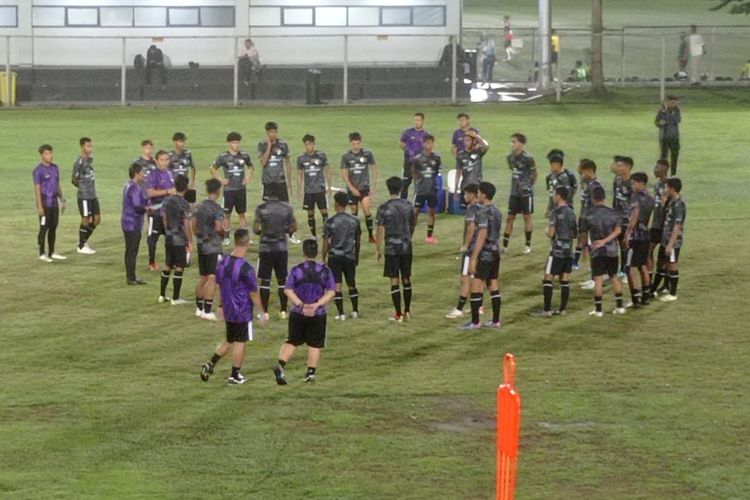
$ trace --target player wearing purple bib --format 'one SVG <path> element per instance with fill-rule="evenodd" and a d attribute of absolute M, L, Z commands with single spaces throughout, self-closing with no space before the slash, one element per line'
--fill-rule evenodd
<path fill-rule="evenodd" d="M 401 194 L 401 198 L 408 199 L 408 189 L 412 182 L 412 163 L 416 157 L 422 153 L 425 137 L 430 134 L 423 128 L 425 118 L 423 113 L 419 112 L 414 114 L 414 127 L 404 130 L 400 136 L 399 146 L 404 152 L 403 170 L 402 179 L 403 185 Z"/>
<path fill-rule="evenodd" d="M 134 162 L 129 169 L 130 180 L 125 187 L 123 193 L 121 224 L 125 240 L 125 254 L 124 259 L 126 271 L 127 285 L 143 285 L 147 283 L 136 276 L 136 261 L 140 244 L 144 217 L 146 210 L 147 199 L 141 185 L 145 176 L 142 165 Z"/>
<path fill-rule="evenodd" d="M 168 152 L 161 150 L 156 153 L 156 162 L 157 168 L 147 175 L 147 184 L 146 193 L 149 199 L 148 208 L 148 232 L 147 243 L 149 254 L 149 269 L 152 271 L 159 271 L 159 266 L 156 260 L 156 252 L 159 236 L 165 234 L 165 231 L 161 215 L 162 202 L 167 198 L 165 197 L 176 194 L 172 173 L 169 169 L 170 161 Z"/>
<path fill-rule="evenodd" d="M 53 163 L 53 147 L 45 143 L 38 150 L 41 157 L 41 162 L 33 171 L 36 204 L 40 225 L 38 236 L 39 254 L 39 259 L 45 262 L 51 262 L 55 260 L 65 260 L 65 257 L 55 252 L 56 230 L 57 230 L 60 208 L 64 209 L 66 203 L 59 179 L 59 167 Z M 45 238 L 47 241 L 48 253 L 45 253 Z M 60 201 L 60 206 L 58 206 L 58 197 Z"/>
<path fill-rule="evenodd" d="M 468 131 L 472 131 L 474 134 L 479 135 L 479 130 L 470 126 L 470 118 L 469 114 L 462 112 L 457 115 L 457 119 L 459 128 L 454 131 L 451 142 L 451 151 L 454 158 L 465 149 L 464 137 Z"/>

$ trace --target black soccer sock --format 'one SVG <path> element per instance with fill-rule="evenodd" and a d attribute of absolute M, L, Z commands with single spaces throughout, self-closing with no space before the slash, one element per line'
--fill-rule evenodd
<path fill-rule="evenodd" d="M 479 311 L 482 306 L 483 298 L 483 293 L 479 292 L 480 293 L 471 293 L 470 297 L 471 317 L 471 322 L 474 324 L 479 324 L 480 322 L 479 315 L 480 317 Z"/>
<path fill-rule="evenodd" d="M 309 225 L 312 236 L 315 237 L 316 235 L 316 224 L 315 217 L 313 216 L 308 216 L 308 225 Z"/>
<path fill-rule="evenodd" d="M 95 230 L 97 226 L 95 225 L 97 224 L 89 223 L 88 228 L 88 233 L 86 237 L 86 241 L 88 241 Z"/>
<path fill-rule="evenodd" d="M 501 295 L 499 290 L 491 293 L 490 298 L 491 296 L 492 312 L 492 322 L 497 324 L 500 320 L 501 304 Z"/>
<path fill-rule="evenodd" d="M 533 231 L 525 231 L 525 242 L 526 246 L 531 246 L 532 232 Z"/>
<path fill-rule="evenodd" d="M 433 236 L 434 228 L 434 224 L 432 225 L 428 225 L 427 228 L 427 236 L 428 238 Z"/>
<path fill-rule="evenodd" d="M 365 217 L 365 222 L 369 237 L 373 238 L 373 220 L 372 215 L 368 215 L 366 216 Z"/>
<path fill-rule="evenodd" d="M 353 287 L 349 288 L 349 299 L 350 297 L 353 312 L 358 312 L 358 303 L 359 297 L 358 290 L 356 287 Z"/>
<path fill-rule="evenodd" d="M 162 271 L 161 277 L 160 290 L 160 296 L 166 297 L 166 291 L 169 280 L 170 274 L 168 271 Z"/>
<path fill-rule="evenodd" d="M 51 256 L 55 251 L 56 233 L 57 227 L 52 227 L 48 229 L 47 235 L 48 247 L 49 255 Z"/>
<path fill-rule="evenodd" d="M 270 300 L 270 280 L 261 279 L 261 283 L 259 287 L 259 293 L 264 314 L 265 312 L 267 314 Z"/>
<path fill-rule="evenodd" d="M 622 308 L 623 306 L 623 304 L 622 293 L 617 294 L 616 292 L 615 296 L 615 300 L 616 308 Z"/>
<path fill-rule="evenodd" d="M 89 230 L 87 225 L 81 224 L 79 227 L 79 241 L 78 248 L 83 248 L 88 238 Z"/>
<path fill-rule="evenodd" d="M 204 309 L 203 309 L 206 314 L 210 314 L 212 312 L 213 300 L 206 299 L 205 301 L 204 299 Z"/>
<path fill-rule="evenodd" d="M 510 235 L 509 233 L 504 233 L 503 238 L 503 248 L 507 248 L 509 243 Z"/>
<path fill-rule="evenodd" d="M 678 282 L 679 278 L 679 271 L 671 271 L 669 275 L 669 289 L 670 295 L 675 296 L 677 295 Z"/>
<path fill-rule="evenodd" d="M 463 309 L 467 300 L 467 297 L 465 296 L 459 296 L 458 302 L 456 308 L 457 310 L 462 311 L 463 311 Z"/>
<path fill-rule="evenodd" d="M 316 373 L 316 368 L 314 367 L 309 367 L 308 365 L 306 374 L 309 376 L 310 375 L 315 375 Z"/>
<path fill-rule="evenodd" d="M 603 306 L 603 300 L 602 296 L 594 296 L 594 301 L 595 311 L 598 312 L 602 312 Z"/>
<path fill-rule="evenodd" d="M 546 313 L 551 310 L 552 299 L 554 286 L 552 280 L 543 280 L 543 291 L 544 305 L 543 309 Z"/>
<path fill-rule="evenodd" d="M 391 285 L 391 296 L 393 304 L 396 314 L 400 316 L 402 314 L 401 305 L 401 293 L 399 285 Z"/>
<path fill-rule="evenodd" d="M 344 315 L 343 302 L 343 294 L 340 290 L 335 292 L 334 302 L 338 312 L 338 315 Z"/>
<path fill-rule="evenodd" d="M 233 365 L 231 374 L 232 378 L 238 378 L 241 367 L 236 367 L 234 366 Z"/>
<path fill-rule="evenodd" d="M 322 221 L 324 227 L 328 219 L 328 215 L 327 211 L 321 211 Z"/>
<path fill-rule="evenodd" d="M 180 292 L 182 284 L 183 275 L 183 271 L 175 271 L 173 279 L 173 300 L 178 300 L 180 297 Z"/>
<path fill-rule="evenodd" d="M 283 368 L 286 366 L 286 361 L 282 360 L 283 359 L 278 359 L 277 361 L 279 365 Z"/>
<path fill-rule="evenodd" d="M 38 236 L 39 255 L 45 255 L 45 242 L 48 229 L 46 226 L 40 225 Z"/>
<path fill-rule="evenodd" d="M 651 292 L 654 293 L 658 290 L 664 277 L 664 273 L 660 270 L 655 272 L 653 277 L 652 280 L 651 288 Z"/>
<path fill-rule="evenodd" d="M 210 364 L 215 365 L 220 361 L 221 357 L 219 354 L 215 353 L 214 353 L 210 361 Z"/>
<path fill-rule="evenodd" d="M 562 311 L 566 310 L 569 299 L 570 293 L 570 285 L 569 281 L 561 281 L 560 284 L 561 299 L 560 306 L 559 310 Z"/>
<path fill-rule="evenodd" d="M 410 312 L 410 307 L 412 299 L 412 288 L 410 280 L 408 283 L 404 281 L 403 288 L 404 308 L 404 312 Z"/>
<path fill-rule="evenodd" d="M 575 248 L 574 259 L 574 263 L 575 265 L 579 265 L 581 254 L 582 256 L 582 246 L 581 248 L 580 246 Z"/>
<path fill-rule="evenodd" d="M 196 297 L 195 301 L 196 303 L 196 308 L 201 311 L 204 311 L 204 299 Z"/>
<path fill-rule="evenodd" d="M 285 283 L 279 283 L 278 286 L 278 294 L 280 302 L 280 311 L 285 312 L 287 311 L 288 302 L 288 298 L 286 294 L 284 292 L 284 287 Z"/>
<path fill-rule="evenodd" d="M 155 233 L 156 234 L 150 234 L 147 238 L 147 244 L 149 256 L 149 263 L 152 264 L 156 261 L 156 253 L 159 234 Z"/>

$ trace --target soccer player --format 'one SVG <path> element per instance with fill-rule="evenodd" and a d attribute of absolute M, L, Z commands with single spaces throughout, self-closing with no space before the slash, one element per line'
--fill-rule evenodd
<path fill-rule="evenodd" d="M 632 188 L 630 177 L 633 166 L 633 161 L 631 157 L 617 155 L 614 159 L 611 169 L 615 176 L 613 183 L 613 190 L 614 196 L 613 203 L 613 207 L 621 216 L 621 231 L 618 238 L 621 253 L 620 258 L 620 272 L 617 278 L 624 278 L 626 275 L 625 271 L 627 247 L 624 241 L 624 237 L 630 220 L 631 208 Z"/>
<path fill-rule="evenodd" d="M 462 112 L 457 115 L 457 120 L 459 128 L 454 131 L 451 142 L 451 151 L 454 158 L 467 147 L 464 138 L 465 134 L 470 131 L 479 136 L 479 130 L 470 126 L 470 117 L 468 113 Z"/>
<path fill-rule="evenodd" d="M 283 320 L 287 318 L 287 295 L 283 292 L 288 272 L 288 250 L 287 237 L 292 235 L 297 229 L 297 223 L 294 217 L 294 211 L 291 205 L 276 198 L 276 192 L 270 192 L 267 199 L 256 208 L 253 226 L 255 234 L 260 235 L 258 272 L 260 295 L 262 311 L 267 319 L 268 315 L 270 296 L 270 285 L 272 273 L 276 275 L 280 305 L 280 311 L 279 318 Z"/>
<path fill-rule="evenodd" d="M 434 237 L 435 215 L 438 199 L 438 189 L 437 178 L 440 173 L 441 165 L 441 157 L 433 151 L 434 143 L 434 137 L 426 133 L 423 140 L 423 151 L 414 157 L 411 164 L 411 176 L 414 180 L 415 188 L 415 200 L 414 204 L 415 214 L 415 223 L 422 208 L 426 205 L 428 209 L 427 234 L 425 241 L 430 244 L 437 244 L 438 240 Z M 407 188 L 403 188 L 402 195 L 406 192 Z"/>
<path fill-rule="evenodd" d="M 596 176 L 597 166 L 591 159 L 580 159 L 578 170 L 581 177 L 580 184 L 581 209 L 579 214 L 578 227 L 581 227 L 583 218 L 588 210 L 592 207 L 591 192 L 597 187 L 602 187 Z M 585 234 L 579 231 L 579 239 L 574 253 L 573 270 L 579 269 L 580 258 L 586 243 Z M 594 283 L 592 279 L 589 286 L 593 289 Z"/>
<path fill-rule="evenodd" d="M 546 234 L 551 239 L 551 247 L 543 278 L 543 310 L 539 316 L 544 317 L 549 317 L 553 315 L 565 315 L 570 293 L 569 277 L 572 271 L 573 247 L 578 236 L 578 226 L 574 211 L 570 205 L 570 189 L 566 186 L 556 186 L 554 194 L 554 207 L 548 214 L 549 223 Z M 553 294 L 555 277 L 559 277 L 561 298 L 560 307 L 553 312 L 551 307 Z"/>
<path fill-rule="evenodd" d="M 216 322 L 216 316 L 212 309 L 216 288 L 216 269 L 222 250 L 222 239 L 225 232 L 223 208 L 217 201 L 221 194 L 221 182 L 213 178 L 206 181 L 207 198 L 196 205 L 192 222 L 192 231 L 196 235 L 200 278 L 195 288 L 196 304 L 196 317 Z"/>
<path fill-rule="evenodd" d="M 327 305 L 336 293 L 332 271 L 323 264 L 316 261 L 318 247 L 316 239 L 308 239 L 303 242 L 304 262 L 292 268 L 285 286 L 285 292 L 293 306 L 290 314 L 287 339 L 281 347 L 277 363 L 273 370 L 278 385 L 286 385 L 285 367 L 298 346 L 304 344 L 308 345 L 307 370 L 303 381 L 307 383 L 315 382 L 317 369 L 320 361 L 321 351 L 325 346 L 327 310 Z"/>
<path fill-rule="evenodd" d="M 507 248 L 512 231 L 515 219 L 518 214 L 523 214 L 525 226 L 525 245 L 523 253 L 527 254 L 531 253 L 531 242 L 533 227 L 532 217 L 534 210 L 534 197 L 533 188 L 538 176 L 534 159 L 525 149 L 527 141 L 526 136 L 520 133 L 516 133 L 511 136 L 511 146 L 512 150 L 507 156 L 507 163 L 512 172 L 512 179 L 505 233 L 503 235 L 503 249 Z"/>
<path fill-rule="evenodd" d="M 545 217 L 549 218 L 551 212 L 557 208 L 557 204 L 555 200 L 555 195 L 557 187 L 566 187 L 568 195 L 567 203 L 572 206 L 573 199 L 577 188 L 577 181 L 574 174 L 564 166 L 564 152 L 559 149 L 553 149 L 548 153 L 547 158 L 550 164 L 550 172 L 545 179 L 547 189 L 549 193 L 549 201 L 545 213 Z"/>
<path fill-rule="evenodd" d="M 84 137 L 79 140 L 81 150 L 80 155 L 74 163 L 72 177 L 72 184 L 78 188 L 77 198 L 78 206 L 81 217 L 81 223 L 79 229 L 79 242 L 76 252 L 89 255 L 97 252 L 88 246 L 88 240 L 101 220 L 100 208 L 95 186 L 95 175 L 93 166 L 92 147 L 91 139 Z"/>
<path fill-rule="evenodd" d="M 38 233 L 39 259 L 48 263 L 54 260 L 65 260 L 66 257 L 55 252 L 56 232 L 58 224 L 60 208 L 64 210 L 66 204 L 59 178 L 59 168 L 53 161 L 53 149 L 51 145 L 45 144 L 38 149 L 42 161 L 33 170 L 36 206 L 39 218 L 40 229 Z M 48 253 L 45 253 L 45 238 L 47 242 Z"/>
<path fill-rule="evenodd" d="M 359 295 L 356 286 L 356 268 L 358 263 L 361 240 L 361 228 L 357 218 L 345 212 L 349 199 L 347 194 L 343 192 L 337 192 L 334 196 L 335 215 L 326 221 L 324 228 L 322 256 L 333 273 L 335 284 L 335 303 L 338 313 L 334 319 L 343 321 L 347 318 L 344 313 L 342 285 L 344 279 L 347 285 L 352 307 L 351 317 L 355 319 L 359 317 L 358 305 Z"/>
<path fill-rule="evenodd" d="M 165 199 L 161 210 L 163 226 L 165 230 L 165 251 L 166 257 L 165 266 L 162 271 L 159 303 L 167 302 L 166 291 L 170 276 L 174 270 L 172 305 L 182 305 L 188 302 L 180 298 L 180 294 L 184 270 L 187 265 L 188 255 L 191 251 L 192 243 L 192 233 L 190 221 L 191 216 L 190 205 L 185 199 L 185 194 L 188 188 L 189 180 L 185 177 L 178 177 L 175 183 L 176 194 L 170 196 Z"/>
<path fill-rule="evenodd" d="M 670 156 L 671 172 L 671 177 L 676 174 L 680 148 L 680 138 L 679 125 L 681 121 L 681 111 L 679 107 L 677 97 L 673 95 L 669 95 L 657 114 L 655 120 L 655 124 L 659 129 L 659 139 L 661 159 L 667 159 L 668 155 Z"/>
<path fill-rule="evenodd" d="M 189 185 L 184 198 L 191 204 L 191 208 L 195 204 L 197 195 L 195 187 L 195 180 L 196 170 L 191 151 L 185 148 L 187 137 L 183 132 L 175 132 L 172 138 L 174 149 L 169 153 L 170 161 L 169 167 L 174 177 L 183 176 L 189 178 Z"/>
<path fill-rule="evenodd" d="M 321 214 L 323 226 L 325 225 L 328 217 L 328 207 L 327 194 L 332 184 L 330 167 L 326 154 L 315 149 L 315 137 L 307 133 L 303 138 L 304 153 L 297 158 L 298 180 L 298 190 L 303 191 L 303 209 L 307 211 L 309 228 L 313 237 L 317 237 L 315 214 L 316 205 Z"/>
<path fill-rule="evenodd" d="M 591 242 L 590 247 L 592 274 L 595 283 L 594 292 L 594 303 L 595 309 L 589 313 L 590 316 L 603 317 L 603 279 L 605 275 L 609 276 L 615 297 L 616 307 L 612 314 L 624 314 L 627 310 L 623 307 L 622 292 L 622 283 L 616 278 L 618 271 L 618 256 L 617 241 L 622 229 L 622 215 L 614 209 L 604 205 L 605 191 L 601 186 L 596 186 L 591 190 L 592 206 L 586 213 L 582 221 L 581 232 L 587 235 L 587 240 Z"/>
<path fill-rule="evenodd" d="M 134 162 L 129 169 L 129 180 L 123 191 L 121 223 L 125 241 L 125 249 L 124 260 L 128 285 L 144 285 L 147 283 L 136 276 L 136 261 L 142 234 L 143 223 L 147 205 L 147 198 L 141 186 L 144 178 L 143 168 L 140 163 Z"/>
<path fill-rule="evenodd" d="M 404 130 L 401 135 L 399 145 L 400 149 L 404 150 L 403 174 L 402 179 L 403 185 L 401 197 L 407 200 L 408 196 L 408 189 L 412 182 L 412 170 L 413 162 L 418 155 L 422 153 L 425 137 L 430 134 L 424 128 L 424 121 L 425 117 L 423 113 L 419 112 L 414 114 L 414 127 Z"/>
<path fill-rule="evenodd" d="M 156 252 L 159 236 L 165 234 L 165 230 L 161 213 L 162 204 L 166 197 L 172 195 L 176 194 L 174 181 L 171 173 L 169 170 L 169 154 L 163 150 L 159 150 L 156 155 L 156 162 L 157 168 L 149 173 L 147 179 L 147 186 L 146 193 L 149 199 L 148 215 L 148 232 L 147 243 L 149 254 L 149 269 L 154 272 L 159 270 L 159 266 L 156 260 Z"/>
<path fill-rule="evenodd" d="M 480 205 L 476 217 L 476 238 L 469 263 L 468 273 L 472 276 L 470 291 L 471 321 L 462 326 L 461 330 L 474 330 L 482 327 L 479 317 L 482 306 L 485 285 L 489 289 L 492 307 L 492 318 L 484 325 L 493 328 L 500 328 L 501 296 L 499 289 L 500 241 L 502 214 L 492 202 L 496 191 L 495 186 L 488 182 L 481 182 L 478 189 L 478 201 Z"/>
<path fill-rule="evenodd" d="M 463 135 L 464 145 L 464 149 L 457 153 L 456 158 L 456 172 L 454 190 L 456 196 L 460 196 L 466 186 L 473 183 L 478 185 L 483 179 L 483 158 L 489 150 L 489 144 L 474 131 L 470 130 Z"/>
<path fill-rule="evenodd" d="M 267 200 L 272 196 L 283 202 L 289 202 L 289 194 L 291 190 L 291 165 L 288 144 L 282 139 L 278 137 L 278 125 L 274 122 L 266 122 L 265 127 L 266 138 L 259 142 L 257 149 L 262 169 L 263 200 Z"/>
<path fill-rule="evenodd" d="M 456 319 L 464 316 L 463 310 L 469 294 L 470 288 L 469 264 L 474 245 L 476 241 L 476 215 L 481 206 L 478 202 L 478 184 L 471 183 L 465 186 L 463 190 L 463 198 L 465 206 L 465 221 L 464 240 L 460 252 L 461 267 L 460 276 L 460 288 L 457 306 L 445 316 L 448 319 Z"/>
<path fill-rule="evenodd" d="M 626 266 L 633 309 L 648 304 L 650 285 L 650 277 L 647 267 L 647 262 L 649 253 L 650 237 L 649 224 L 655 203 L 653 197 L 647 190 L 648 175 L 642 172 L 638 172 L 631 175 L 631 183 L 633 191 L 631 202 L 631 215 L 624 240 L 628 248 Z M 641 288 L 636 288 L 636 272 L 640 275 Z"/>
<path fill-rule="evenodd" d="M 412 239 L 416 221 L 413 207 L 411 203 L 401 198 L 402 180 L 397 177 L 391 177 L 385 182 L 390 195 L 389 200 L 379 206 L 376 217 L 377 230 L 376 243 L 376 255 L 378 262 L 382 261 L 381 245 L 385 242 L 385 254 L 384 277 L 390 278 L 391 288 L 391 296 L 395 311 L 394 315 L 388 319 L 400 323 L 410 318 L 410 311 L 412 296 L 411 270 L 412 264 Z M 401 307 L 401 291 L 399 285 L 399 276 L 403 287 L 404 308 Z"/>
<path fill-rule="evenodd" d="M 141 147 L 141 155 L 131 163 L 140 165 L 142 169 L 143 178 L 141 186 L 144 190 L 147 188 L 147 183 L 150 173 L 156 169 L 156 162 L 153 156 L 153 143 L 149 138 L 141 141 L 140 145 Z"/>
<path fill-rule="evenodd" d="M 250 154 L 240 150 L 241 135 L 236 132 L 230 132 L 226 139 L 229 149 L 218 156 L 210 168 L 211 174 L 214 178 L 220 180 L 224 186 L 223 191 L 226 233 L 224 245 L 230 245 L 229 233 L 231 226 L 231 216 L 233 209 L 238 214 L 239 228 L 246 228 L 247 190 L 246 186 L 250 183 L 254 170 Z M 223 180 L 220 176 L 219 168 L 223 170 Z M 250 172 L 246 176 L 246 168 Z"/>
<path fill-rule="evenodd" d="M 683 244 L 684 224 L 686 216 L 686 206 L 681 195 L 682 183 L 679 178 L 673 177 L 666 180 L 667 194 L 670 202 L 667 206 L 660 249 L 660 258 L 665 262 L 668 273 L 669 293 L 660 297 L 661 302 L 671 302 L 677 300 L 677 291 L 679 276 L 679 255 Z M 658 284 L 654 283 L 653 291 L 658 288 Z"/>
<path fill-rule="evenodd" d="M 250 237 L 247 229 L 241 228 L 234 232 L 234 248 L 231 254 L 223 258 L 217 266 L 216 277 L 219 286 L 223 309 L 223 314 L 226 326 L 226 340 L 218 346 L 211 359 L 202 366 L 200 377 L 204 382 L 208 380 L 219 360 L 232 351 L 232 372 L 226 383 L 230 385 L 241 385 L 247 380 L 240 372 L 244 359 L 246 342 L 252 340 L 253 328 L 253 307 L 261 309 L 260 301 L 255 272 L 250 263 L 245 259 L 250 242 Z M 261 325 L 266 324 L 266 318 L 261 318 Z"/>
<path fill-rule="evenodd" d="M 666 191 L 666 181 L 668 177 L 669 169 L 669 165 L 668 160 L 662 159 L 658 159 L 654 168 L 654 173 L 656 180 L 654 183 L 654 205 L 650 235 L 650 245 L 647 266 L 651 274 L 650 281 L 653 285 L 656 279 L 656 276 L 660 276 L 659 281 L 664 281 L 664 286 L 659 290 L 647 290 L 649 300 L 655 297 L 655 293 L 668 292 L 668 282 L 665 267 L 665 263 L 658 260 L 655 266 L 653 259 L 654 249 L 660 244 L 662 237 L 664 219 L 668 202 L 668 197 Z"/>
<path fill-rule="evenodd" d="M 373 153 L 362 148 L 362 136 L 357 132 L 349 133 L 350 150 L 341 157 L 341 174 L 346 185 L 349 196 L 352 215 L 358 216 L 358 208 L 361 204 L 365 217 L 365 221 L 370 243 L 375 243 L 373 232 L 373 221 L 371 211 L 371 200 L 375 195 L 378 174 L 377 167 Z"/>

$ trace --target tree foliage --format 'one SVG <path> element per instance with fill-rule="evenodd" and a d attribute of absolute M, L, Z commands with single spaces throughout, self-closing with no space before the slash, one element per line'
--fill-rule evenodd
<path fill-rule="evenodd" d="M 720 2 L 718 4 L 710 8 L 711 11 L 717 11 L 729 7 L 729 12 L 732 14 L 741 14 L 750 15 L 750 0 L 717 0 Z"/>

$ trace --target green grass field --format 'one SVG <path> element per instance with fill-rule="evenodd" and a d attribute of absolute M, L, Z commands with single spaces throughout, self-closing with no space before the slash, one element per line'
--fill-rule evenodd
<path fill-rule="evenodd" d="M 0 114 L 2 258 L 5 263 L 0 294 L 2 330 L 0 401 L 0 498 L 490 498 L 494 492 L 494 408 L 504 352 L 517 354 L 517 384 L 523 398 L 518 498 L 749 498 L 747 436 L 750 432 L 747 324 L 741 315 L 745 308 L 748 197 L 745 188 L 750 180 L 741 138 L 750 135 L 749 108 L 727 101 L 711 104 L 687 101 L 684 106 L 681 175 L 688 209 L 678 302 L 599 320 L 588 319 L 591 297 L 576 286 L 586 273 L 575 274 L 569 316 L 546 321 L 528 317 L 541 303 L 541 275 L 547 253 L 542 212 L 535 215 L 534 253 L 520 256 L 522 239 L 517 228 L 501 270 L 504 329 L 465 334 L 443 316 L 455 303 L 461 217 L 440 216 L 436 231 L 440 246 L 423 245 L 425 222 L 420 220 L 415 249 L 413 322 L 402 325 L 389 324 L 389 291 L 371 247 L 365 248 L 359 272 L 362 319 L 329 325 L 329 341 L 315 386 L 303 386 L 304 350 L 289 364 L 290 386 L 276 387 L 270 368 L 286 332 L 279 320 L 257 330 L 246 359 L 247 385 L 231 388 L 222 383 L 230 364 L 223 360 L 209 384 L 200 383 L 197 370 L 223 336 L 223 326 L 194 319 L 191 308 L 157 305 L 158 279 L 146 272 L 145 242 L 138 261 L 148 287 L 125 286 L 119 211 L 129 161 L 138 154 L 138 142 L 147 136 L 164 148 L 175 129 L 186 132 L 203 180 L 228 131 L 242 131 L 247 149 L 254 149 L 266 120 L 275 119 L 297 155 L 303 133 L 314 132 L 321 148 L 335 158 L 347 148 L 346 133 L 357 128 L 377 157 L 382 179 L 400 171 L 399 131 L 410 125 L 412 107 L 298 108 L 288 106 L 253 109 L 179 108 L 14 110 Z M 585 156 L 597 160 L 606 186 L 613 180 L 607 167 L 612 154 L 630 153 L 638 170 L 650 170 L 657 153 L 653 105 L 589 104 L 539 106 L 469 107 L 474 122 L 491 144 L 484 172 L 499 186 L 498 205 L 505 211 L 510 176 L 503 159 L 511 132 L 524 131 L 544 173 L 544 154 L 554 146 L 563 148 L 571 162 Z M 99 253 L 90 257 L 74 254 L 79 219 L 74 205 L 62 219 L 57 248 L 69 256 L 65 263 L 43 264 L 36 259 L 36 221 L 31 176 L 40 143 L 53 143 L 69 201 L 76 198 L 68 177 L 81 135 L 93 136 L 103 222 L 90 241 Z M 427 128 L 438 137 L 437 149 L 447 157 L 457 107 L 427 107 Z M 183 290 L 190 298 L 198 270 L 190 268 Z M 251 207 L 258 201 L 258 177 L 250 189 Z M 299 260 L 301 250 L 295 246 L 290 260 Z M 546 196 L 537 188 L 538 208 Z"/>

